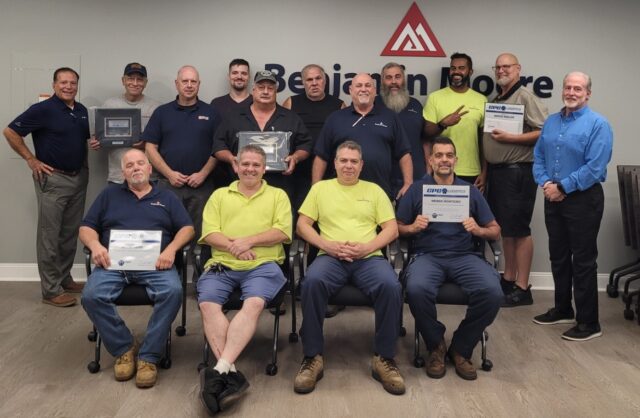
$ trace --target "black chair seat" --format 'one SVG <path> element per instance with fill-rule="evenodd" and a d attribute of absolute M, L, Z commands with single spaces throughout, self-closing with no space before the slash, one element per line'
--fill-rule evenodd
<path fill-rule="evenodd" d="M 150 305 L 154 304 L 147 294 L 146 287 L 141 285 L 131 284 L 124 288 L 122 294 L 116 299 L 115 304 L 119 306 L 129 306 Z"/>
<path fill-rule="evenodd" d="M 350 284 L 347 284 L 336 294 L 332 296 L 329 300 L 330 305 L 358 306 L 372 306 L 373 304 L 372 300 L 362 292 L 355 286 Z"/>
<path fill-rule="evenodd" d="M 440 288 L 437 295 L 436 299 L 436 303 L 440 304 L 459 305 L 468 305 L 469 300 L 468 296 L 462 289 L 458 284 L 449 281 L 445 281 Z"/>

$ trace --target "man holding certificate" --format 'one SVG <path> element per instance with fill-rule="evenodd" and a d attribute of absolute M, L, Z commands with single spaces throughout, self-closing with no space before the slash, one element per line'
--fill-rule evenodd
<path fill-rule="evenodd" d="M 407 299 L 418 328 L 429 350 L 426 370 L 428 377 L 441 378 L 445 373 L 445 357 L 447 353 L 454 365 L 458 375 L 465 380 L 473 380 L 477 378 L 476 370 L 470 360 L 474 349 L 481 337 L 482 333 L 494 320 L 504 297 L 499 284 L 499 276 L 496 270 L 485 261 L 482 254 L 478 254 L 473 241 L 474 237 L 485 240 L 497 240 L 500 236 L 500 228 L 481 193 L 475 187 L 453 175 L 457 159 L 455 146 L 448 137 L 436 137 L 433 142 L 431 155 L 429 159 L 433 172 L 433 177 L 427 175 L 421 180 L 414 183 L 398 204 L 397 218 L 400 235 L 410 239 L 410 251 L 412 259 L 405 271 Z M 448 352 L 444 338 L 445 326 L 437 320 L 435 302 L 437 293 L 445 278 L 455 282 L 469 295 L 469 304 L 465 318 L 454 333 Z M 468 210 L 466 218 L 456 222 L 440 221 L 443 217 L 455 217 L 464 203 L 464 193 L 456 192 L 453 198 L 446 197 L 429 199 L 429 194 L 441 191 L 443 196 L 447 196 L 450 190 L 468 188 Z M 422 204 L 439 203 L 443 211 L 442 203 L 450 199 L 455 207 L 441 217 L 433 217 L 431 210 L 426 211 Z"/>
<path fill-rule="evenodd" d="M 487 104 L 483 140 L 483 150 L 485 158 L 489 164 L 488 177 L 488 201 L 501 227 L 505 264 L 504 275 L 501 282 L 505 296 L 504 307 L 531 305 L 533 301 L 529 283 L 529 276 L 534 248 L 530 227 L 536 196 L 537 187 L 532 174 L 533 149 L 548 114 L 546 106 L 530 91 L 520 83 L 520 65 L 516 56 L 509 53 L 503 53 L 497 57 L 494 67 L 496 82 L 500 88 L 500 94 Z"/>
<path fill-rule="evenodd" d="M 79 235 L 80 241 L 92 251 L 92 259 L 96 266 L 89 278 L 82 294 L 82 305 L 101 336 L 107 350 L 116 358 L 114 369 L 116 381 L 126 381 L 136 375 L 136 386 L 149 388 L 155 384 L 157 376 L 156 364 L 161 358 L 167 333 L 181 305 L 182 287 L 174 262 L 176 253 L 194 237 L 193 224 L 186 210 L 174 194 L 149 182 L 152 167 L 142 150 L 132 148 L 123 155 L 121 164 L 125 183 L 108 185 L 96 199 L 83 220 Z M 131 283 L 146 286 L 148 294 L 154 305 L 144 341 L 140 346 L 117 312 L 114 302 L 120 295 L 124 287 Z M 155 263 L 146 270 L 135 259 L 145 259 L 155 254 Z M 129 247 L 131 260 L 117 256 L 114 248 Z M 153 235 L 160 235 L 160 245 L 154 243 Z"/>

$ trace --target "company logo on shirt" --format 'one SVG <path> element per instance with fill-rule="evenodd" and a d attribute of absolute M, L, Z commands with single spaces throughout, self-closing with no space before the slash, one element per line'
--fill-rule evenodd
<path fill-rule="evenodd" d="M 199 115 L 198 118 L 198 120 L 207 120 L 208 122 L 209 118 L 210 117 L 203 115 Z"/>
<path fill-rule="evenodd" d="M 389 127 L 382 122 L 378 122 L 378 123 L 373 124 L 376 126 L 377 126 L 386 128 Z"/>
<path fill-rule="evenodd" d="M 156 202 L 151 202 L 150 205 L 153 206 L 157 206 L 164 207 L 166 206 L 159 201 L 154 201 Z"/>
<path fill-rule="evenodd" d="M 381 56 L 408 56 L 431 57 L 445 57 L 446 55 L 416 3 L 414 2 L 392 36 L 384 49 L 381 53 Z"/>

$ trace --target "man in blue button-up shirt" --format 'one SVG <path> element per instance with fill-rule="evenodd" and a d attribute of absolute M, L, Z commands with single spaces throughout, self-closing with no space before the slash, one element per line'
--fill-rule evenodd
<path fill-rule="evenodd" d="M 545 221 L 549 237 L 549 251 L 555 286 L 555 306 L 547 312 L 534 318 L 534 322 L 541 324 L 578 323 L 562 335 L 565 340 L 584 341 L 602 335 L 598 317 L 597 272 L 597 238 L 604 207 L 604 197 L 601 184 L 606 178 L 606 167 L 611 158 L 613 137 L 611 128 L 607 120 L 586 106 L 591 94 L 591 78 L 584 73 L 573 72 L 564 77 L 562 97 L 565 107 L 558 113 L 551 115 L 544 124 L 540 137 L 534 149 L 533 173 L 536 182 L 543 190 L 545 198 Z M 576 309 L 575 321 L 571 302 L 573 285 Z"/>

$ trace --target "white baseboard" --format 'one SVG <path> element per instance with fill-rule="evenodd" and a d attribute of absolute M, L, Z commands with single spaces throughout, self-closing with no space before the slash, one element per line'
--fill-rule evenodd
<path fill-rule="evenodd" d="M 39 280 L 37 265 L 32 263 L 0 263 L 0 281 L 34 282 Z M 537 290 L 552 290 L 554 287 L 552 275 L 550 272 L 532 272 L 530 276 L 530 282 L 533 288 Z M 79 281 L 86 281 L 86 276 L 85 269 L 83 264 L 75 264 L 72 269 L 72 276 Z M 609 274 L 598 274 L 598 290 L 605 291 L 609 278 Z"/>

